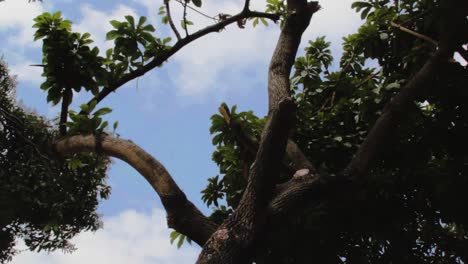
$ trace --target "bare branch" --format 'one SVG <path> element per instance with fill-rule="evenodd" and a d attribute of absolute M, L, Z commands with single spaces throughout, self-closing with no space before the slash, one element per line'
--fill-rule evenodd
<path fill-rule="evenodd" d="M 184 28 L 186 35 L 187 38 L 189 36 L 187 20 L 187 9 L 188 1 L 184 1 L 183 4 L 183 14 Z"/>
<path fill-rule="evenodd" d="M 179 41 L 181 38 L 180 33 L 178 31 L 174 23 L 171 15 L 170 8 L 169 0 L 165 0 L 164 3 L 165 3 L 167 18 L 168 16 L 168 21 L 170 26 Z"/>
<path fill-rule="evenodd" d="M 215 21 L 216 21 L 218 20 L 214 17 L 206 14 L 189 5 L 187 5 L 187 8 L 190 9 L 195 12 L 207 18 L 211 19 Z M 180 3 L 182 4 L 184 3 L 180 0 L 175 0 L 175 1 Z"/>
<path fill-rule="evenodd" d="M 91 135 L 79 135 L 63 139 L 54 144 L 54 148 L 57 153 L 64 155 L 84 152 L 89 153 L 95 152 L 98 150 L 109 156 L 118 158 L 126 162 L 138 171 L 149 183 L 158 194 L 167 212 L 167 216 L 168 226 L 187 236 L 202 246 L 216 229 L 216 225 L 201 213 L 186 197 L 184 193 L 175 182 L 169 173 L 161 163 L 137 145 L 129 140 L 125 140 L 106 135 L 99 136 Z"/>
<path fill-rule="evenodd" d="M 424 40 L 429 42 L 435 46 L 438 46 L 438 42 L 427 36 L 409 29 L 405 27 L 394 22 L 391 22 L 391 26 L 395 27 L 402 31 L 412 35 L 416 37 Z"/>
<path fill-rule="evenodd" d="M 290 0 L 288 3 L 289 14 L 272 57 L 269 68 L 268 83 L 269 111 L 271 111 L 281 100 L 290 96 L 290 82 L 289 78 L 292 66 L 301 40 L 302 34 L 309 24 L 312 14 L 319 10 L 320 7 L 317 2 L 296 1 Z"/>

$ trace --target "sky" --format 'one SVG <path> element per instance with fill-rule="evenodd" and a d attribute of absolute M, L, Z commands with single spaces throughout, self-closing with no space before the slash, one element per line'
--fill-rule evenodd
<path fill-rule="evenodd" d="M 193 42 L 168 60 L 163 66 L 125 85 L 102 102 L 99 107 L 110 107 L 114 111 L 106 118 L 112 123 L 118 120 L 119 124 L 117 131 L 123 138 L 132 140 L 162 162 L 191 201 L 207 214 L 211 210 L 202 203 L 200 191 L 206 186 L 206 179 L 218 175 L 218 170 L 211 158 L 213 149 L 209 132 L 210 116 L 214 114 L 221 103 L 236 104 L 240 110 L 252 110 L 259 116 L 266 115 L 267 101 L 266 85 L 268 64 L 279 34 L 279 26 L 271 23 L 268 27 L 260 26 L 240 29 L 234 25 Z M 196 245 L 185 245 L 179 250 L 169 242 L 170 231 L 165 223 L 165 213 L 158 197 L 145 180 L 131 167 L 115 159 L 110 169 L 108 182 L 112 188 L 111 199 L 100 202 L 99 213 L 103 215 L 104 228 L 94 233 L 84 232 L 72 240 L 77 248 L 71 255 L 60 252 L 46 253 L 28 252 L 20 242 L 18 248 L 21 252 L 11 263 L 18 264 L 133 263 L 137 264 L 156 263 L 194 263 L 200 250 Z M 61 11 L 64 17 L 73 21 L 73 31 L 89 32 L 102 53 L 113 45 L 105 40 L 105 33 L 111 29 L 110 20 L 123 20 L 125 15 L 144 16 L 156 27 L 156 34 L 160 37 L 172 36 L 169 28 L 160 22 L 161 18 L 157 14 L 163 0 L 79 0 L 47 0 L 31 3 L 26 0 L 7 0 L 0 3 L 0 53 L 18 79 L 17 100 L 26 106 L 51 119 L 55 118 L 59 112 L 58 108 L 46 103 L 46 95 L 39 87 L 42 82 L 41 69 L 29 65 L 41 63 L 41 41 L 33 42 L 32 19 L 43 12 Z M 322 10 L 315 14 L 302 40 L 301 52 L 309 40 L 325 35 L 332 44 L 332 50 L 335 56 L 339 56 L 342 37 L 355 31 L 361 23 L 359 17 L 349 8 L 353 0 L 321 0 Z M 200 11 L 213 16 L 220 13 L 234 14 L 242 8 L 242 0 L 205 0 Z M 189 18 L 196 25 L 188 29 L 193 32 L 198 28 L 209 25 L 211 21 L 190 11 Z M 78 94 L 74 97 L 74 108 L 88 100 L 90 95 Z M 265 0 L 252 1 L 252 9 L 264 10 Z M 172 1 L 173 17 L 180 17 L 182 13 L 176 2 Z"/>

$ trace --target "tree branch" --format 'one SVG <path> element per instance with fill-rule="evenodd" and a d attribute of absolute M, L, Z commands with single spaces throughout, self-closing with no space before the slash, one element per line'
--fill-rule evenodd
<path fill-rule="evenodd" d="M 188 1 L 184 1 L 183 6 L 183 14 L 184 28 L 186 35 L 187 38 L 189 35 L 187 21 L 186 16 L 187 18 L 187 9 Z"/>
<path fill-rule="evenodd" d="M 233 132 L 238 141 L 250 154 L 255 156 L 257 152 L 259 144 L 257 140 L 249 136 L 244 130 L 241 124 L 236 120 L 232 119 L 229 109 L 225 106 L 221 106 L 219 109 L 220 113 L 223 115 L 225 122 Z M 288 165 L 284 164 L 285 169 L 289 171 L 293 169 L 295 171 L 303 169 L 308 169 L 312 174 L 316 174 L 317 170 L 311 161 L 306 157 L 302 151 L 293 140 L 289 139 L 287 143 L 286 151 L 286 155 L 288 159 L 294 163 L 294 167 L 290 169 Z"/>
<path fill-rule="evenodd" d="M 98 150 L 109 156 L 118 158 L 126 162 L 138 171 L 150 184 L 159 196 L 167 213 L 167 218 L 168 226 L 187 236 L 197 243 L 202 246 L 216 229 L 216 225 L 201 213 L 186 197 L 184 193 L 175 182 L 169 173 L 160 162 L 130 140 L 125 140 L 106 135 L 99 136 L 91 135 L 79 135 L 63 139 L 54 144 L 54 148 L 56 152 L 62 155 L 81 153 L 92 153 Z"/>
<path fill-rule="evenodd" d="M 255 241 L 264 230 L 268 208 L 268 204 L 273 195 L 273 188 L 279 176 L 279 171 L 283 158 L 288 140 L 294 121 L 295 106 L 289 94 L 289 75 L 295 58 L 302 34 L 307 27 L 314 12 L 318 10 L 317 2 L 308 3 L 301 0 L 289 0 L 288 5 L 289 16 L 288 14 L 269 68 L 269 80 L 268 84 L 269 102 L 269 117 L 261 138 L 255 161 L 251 169 L 246 189 L 238 207 L 235 211 L 218 229 L 205 244 L 199 257 L 197 263 L 249 263 L 252 257 Z"/>
<path fill-rule="evenodd" d="M 401 90 L 384 108 L 383 112 L 374 125 L 350 162 L 344 171 L 345 177 L 357 178 L 362 177 L 367 171 L 372 161 L 374 161 L 379 151 L 385 149 L 384 144 L 391 136 L 412 104 L 422 93 L 425 85 L 436 75 L 438 71 L 451 56 L 452 52 L 440 47 L 435 53 L 415 75 Z"/>
<path fill-rule="evenodd" d="M 181 38 L 181 36 L 176 27 L 174 23 L 171 15 L 170 8 L 169 0 L 165 0 L 164 3 L 165 3 L 167 18 L 168 16 L 168 21 L 170 26 L 179 41 Z"/>
<path fill-rule="evenodd" d="M 181 49 L 192 42 L 210 33 L 218 32 L 225 27 L 242 19 L 256 17 L 266 18 L 274 21 L 278 20 L 280 16 L 277 14 L 266 13 L 247 10 L 243 10 L 242 12 L 198 31 L 176 42 L 176 44 L 166 51 L 160 56 L 155 58 L 150 62 L 142 67 L 130 73 L 126 74 L 106 87 L 96 96 L 88 102 L 88 106 L 93 99 L 98 103 L 120 87 L 130 81 L 143 75 L 156 67 L 160 66 L 173 55 Z"/>
<path fill-rule="evenodd" d="M 405 27 L 394 22 L 391 22 L 391 26 L 395 27 L 402 31 L 412 35 L 416 37 L 424 40 L 429 42 L 435 46 L 438 46 L 438 42 L 427 36 L 409 29 Z"/>

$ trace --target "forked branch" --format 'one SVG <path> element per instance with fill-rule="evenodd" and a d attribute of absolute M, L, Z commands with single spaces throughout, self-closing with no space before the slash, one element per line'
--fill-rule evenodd
<path fill-rule="evenodd" d="M 288 5 L 288 14 L 269 68 L 268 92 L 269 96 L 269 114 L 267 123 L 264 129 L 254 163 L 251 169 L 246 189 L 238 207 L 232 215 L 222 224 L 205 245 L 196 263 L 250 263 L 255 245 L 256 240 L 264 230 L 268 209 L 268 205 L 273 195 L 274 186 L 279 176 L 279 168 L 283 158 L 290 133 L 294 123 L 295 111 L 295 106 L 289 94 L 289 74 L 295 58 L 302 34 L 307 27 L 314 12 L 318 11 L 318 2 L 308 3 L 304 0 L 289 0 Z"/>
<path fill-rule="evenodd" d="M 150 184 L 159 196 L 167 213 L 168 226 L 187 236 L 197 243 L 202 246 L 216 229 L 216 225 L 201 213 L 186 197 L 184 193 L 175 182 L 169 173 L 161 163 L 137 145 L 131 141 L 113 137 L 109 135 L 103 135 L 98 137 L 94 135 L 77 135 L 59 141 L 55 143 L 54 148 L 56 152 L 62 155 L 66 155 L 78 153 L 92 153 L 98 150 L 109 156 L 121 159 L 126 162 L 139 172 Z"/>

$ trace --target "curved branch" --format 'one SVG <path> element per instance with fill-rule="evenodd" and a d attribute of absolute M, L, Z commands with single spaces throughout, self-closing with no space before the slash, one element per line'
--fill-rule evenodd
<path fill-rule="evenodd" d="M 170 26 L 179 41 L 181 38 L 181 36 L 176 27 L 174 23 L 171 15 L 170 8 L 169 0 L 165 0 L 164 3 L 165 3 L 166 11 L 167 16 L 168 20 Z"/>
<path fill-rule="evenodd" d="M 202 246 L 216 229 L 216 225 L 206 217 L 188 200 L 183 192 L 175 182 L 169 173 L 161 163 L 133 142 L 129 140 L 125 140 L 107 135 L 98 136 L 92 135 L 77 135 L 59 141 L 54 144 L 54 150 L 59 154 L 64 155 L 78 153 L 92 153 L 98 150 L 107 155 L 118 158 L 126 162 L 138 171 L 149 183 L 158 194 L 167 212 L 167 216 L 168 226 L 187 236 L 197 243 Z"/>

